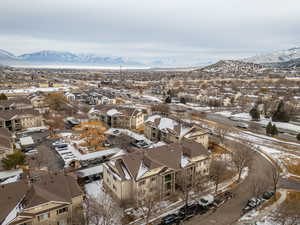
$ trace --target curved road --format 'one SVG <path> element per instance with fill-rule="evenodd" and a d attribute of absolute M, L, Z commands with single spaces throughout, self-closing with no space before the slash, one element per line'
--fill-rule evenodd
<path fill-rule="evenodd" d="M 188 221 L 183 224 L 187 225 L 229 225 L 237 221 L 241 216 L 241 211 L 251 197 L 253 197 L 253 180 L 257 180 L 271 184 L 272 183 L 271 178 L 266 175 L 271 171 L 272 166 L 269 161 L 259 154 L 260 153 L 253 152 L 253 158 L 252 165 L 250 169 L 248 177 L 240 184 L 236 188 L 232 189 L 233 194 L 234 192 L 235 197 L 228 201 L 219 208 L 217 210 L 215 213 L 210 213 L 203 215 L 199 215 L 194 217 Z"/>

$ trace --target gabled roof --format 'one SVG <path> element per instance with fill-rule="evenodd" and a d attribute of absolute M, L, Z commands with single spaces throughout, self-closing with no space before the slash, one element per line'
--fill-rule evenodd
<path fill-rule="evenodd" d="M 16 206 L 24 197 L 27 191 L 28 184 L 26 182 L 22 181 L 18 181 L 18 182 L 6 184 L 4 185 L 0 185 L 0 222 L 2 222 L 6 217 Z"/>
<path fill-rule="evenodd" d="M 31 109 L 21 109 L 19 110 L 1 110 L 0 113 L 0 119 L 8 120 L 15 119 L 19 118 L 25 115 L 39 116 L 39 112 L 35 110 Z"/>
<path fill-rule="evenodd" d="M 26 209 L 40 205 L 46 203 L 54 201 L 61 202 L 71 203 L 74 197 L 82 195 L 83 193 L 76 181 L 73 177 L 67 175 L 59 174 L 46 174 L 40 176 L 38 180 L 31 184 L 26 180 L 21 181 L 13 183 L 6 184 L 0 186 L 0 222 L 5 219 L 5 218 L 16 205 L 21 201 L 24 209 Z"/>
<path fill-rule="evenodd" d="M 154 116 L 150 116 L 145 122 L 145 124 L 156 128 L 163 132 L 167 133 L 171 133 L 176 136 L 181 137 L 185 136 L 193 127 L 187 125 L 182 122 L 169 118 L 158 115 L 152 115 Z"/>
<path fill-rule="evenodd" d="M 5 100 L 0 100 L 0 106 L 5 106 L 3 107 L 18 105 L 31 105 L 31 104 L 30 100 L 24 97 L 18 97 L 20 98 L 16 98 Z"/>
<path fill-rule="evenodd" d="M 128 173 L 131 179 L 138 180 L 149 171 L 155 169 L 164 168 L 168 168 L 174 170 L 180 170 L 188 165 L 192 160 L 199 156 L 209 157 L 209 153 L 207 149 L 205 149 L 203 145 L 192 140 L 184 140 L 179 143 L 175 143 L 154 148 L 138 151 L 127 154 L 108 164 L 115 169 L 121 179 L 125 180 L 128 179 Z"/>
<path fill-rule="evenodd" d="M 141 109 L 133 107 L 124 106 L 108 105 L 99 105 L 95 107 L 93 112 L 98 111 L 104 113 L 105 113 L 110 116 L 118 115 L 127 116 L 135 116 L 142 111 L 141 110 Z"/>

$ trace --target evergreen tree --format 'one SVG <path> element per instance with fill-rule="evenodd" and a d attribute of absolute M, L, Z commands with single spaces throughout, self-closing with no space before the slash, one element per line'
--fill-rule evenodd
<path fill-rule="evenodd" d="M 272 131 L 273 127 L 271 122 L 269 122 L 266 128 L 266 134 L 268 135 L 272 135 Z"/>
<path fill-rule="evenodd" d="M 300 132 L 296 137 L 299 142 L 300 140 Z"/>
<path fill-rule="evenodd" d="M 18 150 L 13 153 L 8 155 L 4 158 L 2 159 L 3 167 L 6 169 L 11 169 L 16 168 L 17 165 L 24 165 L 25 161 L 25 154 L 22 152 Z"/>
<path fill-rule="evenodd" d="M 172 101 L 171 96 L 169 94 L 165 100 L 165 103 L 171 103 Z"/>
<path fill-rule="evenodd" d="M 282 99 L 278 105 L 277 109 L 274 113 L 272 117 L 273 122 L 274 121 L 285 122 L 289 122 L 290 118 L 289 119 L 289 114 L 285 111 L 284 102 L 283 103 Z"/>
<path fill-rule="evenodd" d="M 0 100 L 7 100 L 8 99 L 6 95 L 3 93 L 1 94 L 0 95 Z"/>
<path fill-rule="evenodd" d="M 249 113 L 252 118 L 252 120 L 257 121 L 261 120 L 260 119 L 260 114 L 257 108 L 257 106 L 254 106 L 250 111 Z"/>
<path fill-rule="evenodd" d="M 273 124 L 272 129 L 272 135 L 276 135 L 274 136 L 278 135 L 278 130 L 275 124 Z"/>
<path fill-rule="evenodd" d="M 186 104 L 186 101 L 184 97 L 181 97 L 180 99 L 180 103 L 185 104 Z"/>

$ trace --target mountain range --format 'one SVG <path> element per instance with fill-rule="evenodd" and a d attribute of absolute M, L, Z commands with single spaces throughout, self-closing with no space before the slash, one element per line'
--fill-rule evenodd
<path fill-rule="evenodd" d="M 126 65 L 139 66 L 143 66 L 144 64 L 140 62 L 125 59 L 121 57 L 104 57 L 98 56 L 91 54 L 75 54 L 70 52 L 52 51 L 47 50 L 15 56 L 15 55 L 7 51 L 0 49 L 0 63 L 8 65 L 74 65 L 107 66 Z"/>
<path fill-rule="evenodd" d="M 273 52 L 265 54 L 261 54 L 247 58 L 243 59 L 244 62 L 248 62 L 262 64 L 275 63 L 279 63 L 288 62 L 288 61 L 300 59 L 300 47 L 296 47 L 294 48 L 290 48 L 290 49 Z"/>
<path fill-rule="evenodd" d="M 169 58 L 159 57 L 147 62 L 128 59 L 121 57 L 105 57 L 92 54 L 77 54 L 69 52 L 45 50 L 31 53 L 24 54 L 17 56 L 7 51 L 0 49 L 0 64 L 12 66 L 49 65 L 60 65 L 93 66 L 136 66 L 169 67 L 171 66 L 176 67 L 178 62 L 173 58 Z M 262 54 L 239 60 L 240 62 L 258 64 L 268 67 L 289 68 L 300 67 L 300 46 L 286 50 L 278 51 L 266 54 Z M 234 70 L 239 70 L 236 68 L 241 68 L 245 66 L 240 63 L 234 66 L 232 64 L 237 64 L 237 62 L 232 60 L 224 60 L 212 68 L 205 68 L 210 71 L 219 68 L 223 68 L 227 67 L 228 71 L 236 67 Z M 191 63 L 199 66 L 202 63 Z"/>

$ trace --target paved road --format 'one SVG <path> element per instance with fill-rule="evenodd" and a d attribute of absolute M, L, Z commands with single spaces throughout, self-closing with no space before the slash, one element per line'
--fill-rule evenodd
<path fill-rule="evenodd" d="M 254 159 L 248 176 L 245 181 L 232 190 L 235 195 L 235 197 L 227 202 L 219 208 L 217 210 L 215 213 L 211 214 L 200 215 L 193 218 L 189 221 L 184 223 L 186 225 L 229 225 L 235 222 L 240 218 L 241 214 L 241 209 L 245 206 L 247 202 L 253 195 L 253 180 L 259 180 L 271 184 L 271 178 L 265 175 L 270 172 L 272 166 L 269 161 L 268 161 L 258 153 L 253 153 Z"/>
<path fill-rule="evenodd" d="M 47 140 L 45 141 L 37 147 L 38 152 L 39 156 L 38 155 L 41 166 L 42 168 L 43 166 L 48 167 L 49 172 L 50 171 L 59 171 L 64 168 L 64 162 L 56 152 L 56 151 L 50 148 L 52 141 L 48 140 Z"/>
<path fill-rule="evenodd" d="M 281 188 L 287 189 L 291 189 L 295 190 L 300 191 L 300 181 L 298 181 L 291 179 L 280 179 L 278 187 L 279 186 Z"/>

